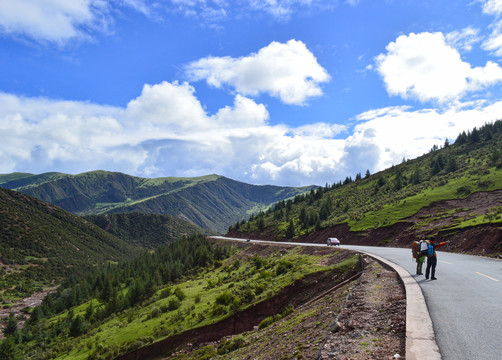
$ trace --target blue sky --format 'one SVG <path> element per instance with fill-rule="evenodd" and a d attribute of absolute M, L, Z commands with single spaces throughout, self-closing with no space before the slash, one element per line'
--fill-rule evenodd
<path fill-rule="evenodd" d="M 301 185 L 332 183 L 360 173 L 380 171 L 404 160 L 422 155 L 448 138 L 452 142 L 460 132 L 502 118 L 502 0 L 437 0 L 433 1 L 383 0 L 152 0 L 18 0 L 0 2 L 0 173 L 21 172 L 39 173 L 53 171 L 76 173 L 100 169 L 147 177 L 204 175 L 215 173 L 252 184 Z"/>

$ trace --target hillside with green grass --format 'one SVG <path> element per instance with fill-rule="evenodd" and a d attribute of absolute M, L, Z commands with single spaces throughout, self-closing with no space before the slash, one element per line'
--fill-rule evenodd
<path fill-rule="evenodd" d="M 500 201 L 502 188 L 502 121 L 497 121 L 458 136 L 454 144 L 445 143 L 432 148 L 430 152 L 416 159 L 405 160 L 400 164 L 375 174 L 356 174 L 355 178 L 348 177 L 344 180 L 296 197 L 291 200 L 279 202 L 265 212 L 261 212 L 247 221 L 237 223 L 229 228 L 229 235 L 247 238 L 251 237 L 277 240 L 290 239 L 324 242 L 328 236 L 338 236 L 346 243 L 365 243 L 375 245 L 395 244 L 403 246 L 420 237 L 433 234 L 447 237 L 478 230 L 477 236 L 489 236 L 497 238 L 489 250 L 496 253 L 502 251 L 500 241 L 494 233 L 502 224 L 502 205 Z M 457 245 L 462 250 L 461 244 L 452 244 L 452 250 Z"/>
<path fill-rule="evenodd" d="M 138 253 L 139 249 L 99 228 L 83 219 L 57 207 L 30 196 L 9 190 L 0 188 L 0 267 L 1 275 L 0 286 L 3 301 L 29 295 L 45 286 L 54 286 L 66 276 L 80 274 L 94 267 L 134 257 Z"/>
<path fill-rule="evenodd" d="M 187 236 L 191 236 L 197 234 L 203 234 L 207 231 L 187 221 L 168 215 L 151 214 L 134 212 L 133 213 L 93 215 L 83 216 L 84 219 L 98 226 L 109 233 L 131 244 L 148 249 L 153 249 L 162 245 L 166 245 L 170 242 Z"/>
<path fill-rule="evenodd" d="M 111 213 L 128 213 L 135 212 L 161 214 L 166 214 L 187 220 L 198 226 L 212 231 L 225 232 L 229 225 L 247 218 L 257 211 L 266 209 L 273 203 L 312 190 L 313 186 L 301 188 L 273 186 L 259 186 L 247 184 L 216 175 L 193 178 L 145 178 L 135 177 L 120 173 L 101 171 L 94 171 L 75 175 L 49 173 L 37 175 L 22 173 L 0 175 L 0 186 L 31 195 L 78 215 L 87 215 Z"/>
<path fill-rule="evenodd" d="M 338 249 L 290 247 L 281 246 L 219 243 L 211 243 L 203 237 L 193 237 L 188 239 L 181 239 L 142 256 L 131 262 L 123 262 L 90 272 L 83 280 L 67 282 L 55 293 L 48 296 L 40 307 L 33 309 L 31 318 L 23 330 L 18 332 L 18 348 L 23 355 L 36 354 L 38 359 L 111 359 L 131 352 L 137 358 L 164 355 L 200 336 L 217 339 L 258 326 L 265 328 L 282 317 L 291 313 L 295 308 L 352 276 L 360 270 L 360 256 Z"/>

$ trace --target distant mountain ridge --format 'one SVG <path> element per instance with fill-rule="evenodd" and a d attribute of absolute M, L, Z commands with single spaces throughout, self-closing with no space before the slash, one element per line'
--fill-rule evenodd
<path fill-rule="evenodd" d="M 0 186 L 27 194 L 58 206 L 77 215 L 87 215 L 111 213 L 125 213 L 138 212 L 170 215 L 187 220 L 200 227 L 219 232 L 226 232 L 230 225 L 246 218 L 253 213 L 267 208 L 274 203 L 309 191 L 317 186 L 297 187 L 284 187 L 268 185 L 251 185 L 216 175 L 191 178 L 166 177 L 162 178 L 142 178 L 115 172 L 93 171 L 75 175 L 56 173 L 33 174 L 19 173 L 0 175 Z"/>

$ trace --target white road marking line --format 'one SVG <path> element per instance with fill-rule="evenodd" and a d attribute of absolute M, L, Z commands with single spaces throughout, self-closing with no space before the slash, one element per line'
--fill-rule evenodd
<path fill-rule="evenodd" d="M 476 272 L 476 274 L 483 276 L 493 281 L 498 282 L 499 282 L 499 280 L 484 274 L 480 273 L 481 272 Z"/>
<path fill-rule="evenodd" d="M 439 262 L 447 264 L 452 264 L 452 263 L 440 260 L 439 261 Z"/>

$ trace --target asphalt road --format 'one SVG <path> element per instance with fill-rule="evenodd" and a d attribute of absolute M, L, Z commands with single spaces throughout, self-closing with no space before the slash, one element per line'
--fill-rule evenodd
<path fill-rule="evenodd" d="M 436 270 L 436 280 L 426 280 L 423 275 L 414 275 L 416 270 L 416 264 L 411 255 L 411 249 L 372 247 L 350 246 L 343 245 L 340 247 L 360 251 L 364 251 L 378 255 L 401 266 L 414 276 L 422 290 L 432 320 L 438 346 L 444 360 L 497 360 L 502 359 L 502 261 L 473 256 L 455 254 L 438 251 L 438 262 Z M 300 244 L 306 245 L 327 246 L 323 244 Z"/>
<path fill-rule="evenodd" d="M 475 359 L 490 360 L 502 359 L 502 342 L 500 336 L 502 332 L 502 261 L 473 256 L 455 254 L 437 251 L 438 261 L 436 272 L 436 280 L 426 280 L 423 275 L 414 275 L 423 292 L 430 315 L 432 320 L 438 346 L 444 360 L 471 360 Z M 344 247 L 356 250 L 363 250 L 378 255 L 403 267 L 411 274 L 415 274 L 416 265 L 411 256 L 411 250 L 405 249 L 349 246 Z"/>

